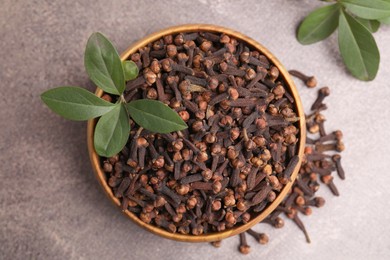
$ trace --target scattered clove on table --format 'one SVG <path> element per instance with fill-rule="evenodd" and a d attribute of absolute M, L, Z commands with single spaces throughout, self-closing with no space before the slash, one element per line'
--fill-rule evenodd
<path fill-rule="evenodd" d="M 308 216 L 312 214 L 312 207 L 323 207 L 326 199 L 316 196 L 316 193 L 320 187 L 319 179 L 335 196 L 339 196 L 339 192 L 333 181 L 333 177 L 332 173 L 336 172 L 340 179 L 345 180 L 345 174 L 341 164 L 341 156 L 339 153 L 344 150 L 344 145 L 342 142 L 343 133 L 339 130 L 326 134 L 324 128 L 321 133 L 320 129 L 324 127 L 325 118 L 322 112 L 327 108 L 323 101 L 330 93 L 329 87 L 320 88 L 318 96 L 312 107 L 312 111 L 306 115 L 307 131 L 312 134 L 307 137 L 304 160 L 302 164 L 297 178 L 292 187 L 290 192 L 279 206 L 265 219 L 259 224 L 268 224 L 276 228 L 280 228 L 284 226 L 284 220 L 279 216 L 284 215 L 295 223 L 302 232 L 307 242 L 311 241 L 307 230 L 297 213 Z M 269 241 L 266 234 L 256 232 L 251 229 L 245 231 L 262 245 Z M 239 251 L 244 254 L 249 253 L 249 245 L 243 235 L 240 233 L 240 244 Z M 303 74 L 296 71 L 290 71 L 292 75 L 301 78 L 304 82 L 310 79 Z M 221 241 L 217 244 L 221 247 Z M 318 124 L 322 124 L 321 128 Z M 310 84 L 309 88 L 313 87 Z"/>

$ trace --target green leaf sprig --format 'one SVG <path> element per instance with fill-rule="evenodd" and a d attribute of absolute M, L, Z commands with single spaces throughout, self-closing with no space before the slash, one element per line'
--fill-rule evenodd
<path fill-rule="evenodd" d="M 305 45 L 314 43 L 326 39 L 338 28 L 338 40 L 340 52 L 343 60 L 347 68 L 352 75 L 357 78 L 364 81 L 372 81 L 376 76 L 379 68 L 380 58 L 380 54 L 375 40 L 372 34 L 378 30 L 381 24 L 390 24 L 390 0 L 321 0 L 325 2 L 333 2 L 333 4 L 319 8 L 310 13 L 302 22 L 297 31 L 297 38 L 300 43 Z"/>
<path fill-rule="evenodd" d="M 125 82 L 137 78 L 139 72 L 136 64 L 131 61 L 121 61 L 117 51 L 110 41 L 100 33 L 93 33 L 88 40 L 85 52 L 84 62 L 87 73 L 92 81 L 100 88 L 107 93 L 118 96 L 116 104 L 108 102 L 81 87 L 64 86 L 48 90 L 41 94 L 41 98 L 46 105 L 53 111 L 66 119 L 75 120 L 87 120 L 101 116 L 95 127 L 94 140 L 94 146 L 97 153 L 102 156 L 109 157 L 114 155 L 121 151 L 126 144 L 128 140 L 130 132 L 130 126 L 129 115 L 139 125 L 144 128 L 153 132 L 160 133 L 167 133 L 186 129 L 187 125 L 176 112 L 163 103 L 159 101 L 145 99 L 126 102 L 123 95 L 125 88 Z"/>

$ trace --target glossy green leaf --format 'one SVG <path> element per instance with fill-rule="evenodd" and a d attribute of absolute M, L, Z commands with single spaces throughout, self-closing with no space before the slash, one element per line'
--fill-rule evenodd
<path fill-rule="evenodd" d="M 390 1 L 388 0 L 341 0 L 341 2 L 348 10 L 349 11 L 355 15 L 365 19 L 375 20 L 380 19 L 382 19 L 390 16 Z"/>
<path fill-rule="evenodd" d="M 311 44 L 322 40 L 328 37 L 334 32 L 337 27 L 338 23 L 338 17 L 340 10 L 339 4 L 334 4 L 332 5 L 326 6 L 318 9 L 309 14 L 303 21 L 300 25 L 298 29 L 297 36 L 298 41 L 302 44 Z"/>
<path fill-rule="evenodd" d="M 137 65 L 132 61 L 128 60 L 124 61 L 123 61 L 122 65 L 123 65 L 124 76 L 126 81 L 132 80 L 136 78 L 137 78 L 138 74 L 139 74 L 139 70 Z"/>
<path fill-rule="evenodd" d="M 85 53 L 84 61 L 86 70 L 90 78 L 98 87 L 111 94 L 119 95 L 123 93 L 125 86 L 125 82 L 123 72 L 122 63 L 116 50 L 110 41 L 105 36 L 100 33 L 93 33 L 88 40 Z"/>
<path fill-rule="evenodd" d="M 74 120 L 86 120 L 100 116 L 112 110 L 116 106 L 98 97 L 92 93 L 82 88 L 76 87 L 65 86 L 48 90 L 41 94 L 41 98 L 46 105 L 53 111 L 58 114 L 67 119 Z"/>
<path fill-rule="evenodd" d="M 100 118 L 95 128 L 94 139 L 94 146 L 97 153 L 102 156 L 110 157 L 120 152 L 127 142 L 129 137 L 130 127 L 128 114 L 126 108 L 124 104 L 116 104 L 114 109 Z"/>
<path fill-rule="evenodd" d="M 180 130 L 187 128 L 187 125 L 176 112 L 161 102 L 153 100 L 141 99 L 143 100 L 139 100 L 133 101 L 127 104 L 127 108 L 129 113 L 132 118 L 136 123 L 144 128 L 153 132 L 162 133 L 167 133 Z"/>
<path fill-rule="evenodd" d="M 380 22 L 376 20 L 369 20 L 357 17 L 355 17 L 355 19 L 366 27 L 369 31 L 373 33 L 377 32 L 380 26 Z"/>
<path fill-rule="evenodd" d="M 358 22 L 354 17 L 343 11 L 340 13 L 339 22 L 339 46 L 342 58 L 348 69 L 352 75 L 359 79 L 367 81 L 374 79 L 378 71 L 380 59 L 380 55 L 374 38 L 367 28 Z"/>

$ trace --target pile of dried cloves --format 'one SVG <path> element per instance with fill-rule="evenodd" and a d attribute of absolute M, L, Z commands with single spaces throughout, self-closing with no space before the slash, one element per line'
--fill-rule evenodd
<path fill-rule="evenodd" d="M 297 178 L 293 185 L 292 190 L 284 200 L 262 223 L 266 223 L 271 225 L 276 228 L 282 228 L 284 225 L 284 220 L 279 216 L 282 214 L 295 223 L 304 234 L 307 242 L 310 243 L 310 239 L 305 227 L 298 215 L 298 213 L 308 216 L 312 214 L 312 207 L 322 207 L 325 202 L 324 198 L 315 195 L 320 187 L 319 180 L 328 187 L 335 196 L 339 196 L 339 193 L 333 181 L 332 173 L 336 171 L 338 175 L 343 181 L 345 178 L 345 174 L 341 164 L 341 157 L 339 153 L 344 150 L 344 145 L 342 141 L 343 136 L 341 131 L 337 130 L 330 133 L 326 132 L 324 126 L 325 118 L 322 111 L 328 108 L 323 102 L 324 98 L 330 94 L 329 87 L 324 87 L 319 89 L 317 98 L 311 108 L 311 113 L 306 115 L 306 123 L 307 130 L 313 138 L 307 137 L 306 141 L 305 156 Z M 264 233 L 259 233 L 251 229 L 239 235 L 240 243 L 238 248 L 241 253 L 247 254 L 251 251 L 246 238 L 246 234 L 250 234 L 259 244 L 266 244 L 270 238 Z M 314 77 L 308 77 L 297 71 L 294 70 L 289 73 L 303 80 L 308 88 L 312 88 L 316 86 L 317 82 Z M 216 247 L 221 246 L 221 240 L 211 243 Z"/>
<path fill-rule="evenodd" d="M 168 35 L 140 49 L 129 57 L 139 66 L 140 76 L 126 84 L 125 100 L 154 99 L 163 102 L 176 111 L 189 127 L 183 131 L 167 134 L 152 133 L 132 123 L 129 142 L 118 155 L 102 160 L 102 165 L 107 177 L 108 183 L 116 197 L 120 199 L 123 209 L 135 213 L 143 222 L 160 227 L 170 232 L 197 235 L 225 230 L 239 224 L 246 223 L 276 198 L 288 180 L 298 161 L 296 145 L 298 141 L 297 117 L 294 100 L 279 74 L 279 70 L 262 54 L 229 35 L 206 32 L 195 32 L 184 34 Z M 306 179 L 302 174 L 301 181 L 309 189 Z M 273 223 L 276 219 L 271 217 L 267 220 Z M 290 209 L 290 205 L 281 206 Z M 316 161 L 311 161 L 318 168 Z M 303 192 L 300 198 L 305 199 Z"/>

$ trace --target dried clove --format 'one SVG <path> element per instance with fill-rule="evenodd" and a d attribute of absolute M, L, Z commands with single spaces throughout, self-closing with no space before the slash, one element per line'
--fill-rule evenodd
<path fill-rule="evenodd" d="M 138 50 L 131 58 L 139 67 L 141 76 L 127 83 L 126 100 L 134 100 L 144 98 L 159 100 L 178 112 L 179 116 L 189 125 L 188 129 L 174 133 L 158 134 L 144 130 L 132 121 L 129 142 L 121 153 L 111 158 L 102 160 L 102 166 L 115 196 L 120 199 L 122 208 L 135 213 L 143 222 L 160 227 L 174 233 L 197 235 L 225 230 L 248 222 L 254 215 L 262 211 L 274 200 L 287 182 L 296 163 L 297 121 L 294 100 L 279 75 L 279 70 L 262 54 L 250 48 L 230 35 L 206 32 L 167 35 Z M 307 189 L 311 189 L 311 184 L 305 182 Z M 243 243 L 242 250 L 249 251 Z M 281 225 L 278 219 L 272 222 Z M 316 142 L 320 150 L 322 144 Z M 277 135 L 282 137 L 274 140 Z"/>

